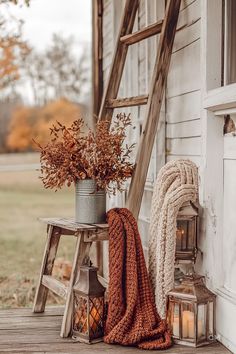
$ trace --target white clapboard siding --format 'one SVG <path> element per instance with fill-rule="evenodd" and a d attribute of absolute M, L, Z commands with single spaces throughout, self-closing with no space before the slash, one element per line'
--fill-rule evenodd
<path fill-rule="evenodd" d="M 192 156 L 186 155 L 167 155 L 167 157 L 166 162 L 173 161 L 171 160 L 184 159 L 189 159 L 193 162 L 199 167 L 201 166 L 201 162 L 202 162 L 201 156 L 197 156 L 191 155 Z"/>
<path fill-rule="evenodd" d="M 181 1 L 181 5 L 180 9 L 181 11 L 185 9 L 187 7 L 191 5 L 198 0 L 183 0 Z"/>
<path fill-rule="evenodd" d="M 103 56 L 103 70 L 104 86 L 105 88 L 106 84 L 108 78 L 110 65 L 111 65 L 112 57 L 112 53 L 114 46 L 114 40 L 113 19 L 113 5 L 112 0 L 104 0 L 103 3 Z"/>
<path fill-rule="evenodd" d="M 201 105 L 201 94 L 200 89 L 196 91 L 192 92 L 170 98 L 167 98 L 166 103 L 167 110 L 166 115 L 166 119 L 167 123 L 183 122 L 185 121 L 194 120 L 200 118 L 201 114 L 200 115 Z"/>
<path fill-rule="evenodd" d="M 224 281 L 224 287 L 233 295 L 236 302 L 236 256 L 235 258 L 236 250 L 235 234 L 236 226 L 236 202 L 236 190 L 235 186 L 236 176 L 236 159 L 232 160 L 224 160 L 224 231 L 223 235 L 224 239 L 222 243 L 223 247 L 222 253 L 223 255 L 223 262 L 225 278 Z M 235 159 L 236 145 L 236 140 L 234 137 L 234 157 Z M 228 141 L 228 138 L 224 139 Z M 229 146 L 226 147 L 229 148 Z"/>
<path fill-rule="evenodd" d="M 166 133 L 166 137 L 169 138 L 176 138 L 195 137 L 200 137 L 201 135 L 201 123 L 200 119 L 195 119 L 197 120 L 193 120 L 184 122 L 167 124 Z"/>
<path fill-rule="evenodd" d="M 179 30 L 176 34 L 175 40 L 172 53 L 174 53 L 185 47 L 191 43 L 192 43 L 199 39 L 200 37 L 201 23 L 199 18 L 197 21 L 189 25 L 188 25 L 181 30 Z"/>
<path fill-rule="evenodd" d="M 189 138 L 171 139 L 167 138 L 166 141 L 166 151 L 167 155 L 171 154 L 172 155 L 185 155 L 189 156 L 194 155 L 196 156 L 201 155 L 201 138 L 199 137 L 187 137 Z"/>
<path fill-rule="evenodd" d="M 104 12 L 103 19 L 103 33 L 105 33 L 107 35 L 103 37 L 103 60 L 108 56 L 110 57 L 112 52 L 113 46 L 113 39 L 114 41 L 113 34 L 113 22 L 112 5 L 112 1 L 110 0 L 104 0 L 104 7 L 103 14 Z"/>
<path fill-rule="evenodd" d="M 224 159 L 229 159 L 236 160 L 236 136 L 230 135 L 224 137 Z"/>
<path fill-rule="evenodd" d="M 200 0 L 185 2 L 185 6 L 183 0 L 178 23 L 178 30 L 176 34 L 169 73 L 167 82 L 166 99 L 166 161 L 168 161 L 185 158 L 189 158 L 199 166 L 201 165 L 201 95 L 200 86 L 201 88 L 200 78 L 200 43 L 201 25 Z"/>
<path fill-rule="evenodd" d="M 181 9 L 179 16 L 177 27 L 177 30 L 182 27 L 188 25 L 190 25 L 200 19 L 201 15 L 200 13 L 201 9 L 200 8 L 200 0 L 196 0 L 183 9 Z"/>
<path fill-rule="evenodd" d="M 172 54 L 172 56 L 168 78 L 167 83 L 167 97 L 172 97 L 189 92 L 190 92 L 200 89 L 200 41 L 199 39 L 180 50 Z"/>
<path fill-rule="evenodd" d="M 236 176 L 236 138 L 233 134 L 229 134 L 224 137 L 224 224 L 223 243 L 222 241 L 223 248 L 222 252 L 223 256 L 223 260 L 224 272 L 225 275 L 224 280 L 224 287 L 230 294 L 234 299 L 236 304 L 236 257 L 235 259 L 236 249 L 235 235 L 236 225 L 236 217 L 235 219 L 236 212 L 236 190 L 235 186 Z"/>

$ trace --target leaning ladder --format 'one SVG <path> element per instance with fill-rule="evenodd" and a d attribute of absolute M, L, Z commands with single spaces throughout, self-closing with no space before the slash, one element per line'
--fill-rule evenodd
<path fill-rule="evenodd" d="M 166 7 L 164 19 L 136 32 L 132 33 L 135 19 L 139 4 L 139 0 L 127 0 L 125 6 L 113 59 L 107 85 L 103 97 L 98 119 L 112 121 L 113 111 L 116 108 L 133 106 L 138 105 L 147 105 L 144 122 L 135 163 L 135 167 L 130 186 L 126 206 L 133 214 L 137 219 L 140 210 L 145 183 L 154 142 L 158 126 L 162 101 L 164 93 L 170 63 L 173 44 L 175 36 L 181 0 L 169 0 Z M 137 96 L 126 98 L 117 98 L 124 67 L 129 46 L 160 33 L 160 38 L 157 53 L 148 95 Z"/>

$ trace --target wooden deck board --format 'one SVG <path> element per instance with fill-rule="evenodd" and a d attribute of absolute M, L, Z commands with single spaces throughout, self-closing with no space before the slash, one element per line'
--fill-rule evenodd
<path fill-rule="evenodd" d="M 62 318 L 63 307 L 48 307 L 44 313 L 33 314 L 31 309 L 13 309 L 0 311 L 0 353 L 55 353 L 63 353 L 68 354 L 73 353 L 88 354 L 109 353 L 118 354 L 141 353 L 137 348 L 123 347 L 116 345 L 109 345 L 101 343 L 90 345 L 79 343 L 74 343 L 71 339 L 59 337 Z M 170 349 L 164 352 L 170 354 L 230 354 L 228 350 L 218 343 L 212 344 L 214 345 L 196 349 L 179 346 L 175 346 Z"/>

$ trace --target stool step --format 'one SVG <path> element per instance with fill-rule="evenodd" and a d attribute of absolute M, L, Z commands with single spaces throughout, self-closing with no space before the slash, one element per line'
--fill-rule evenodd
<path fill-rule="evenodd" d="M 67 293 L 67 286 L 63 283 L 51 276 L 47 275 L 43 275 L 42 280 L 42 284 L 47 288 L 62 298 L 66 299 Z"/>

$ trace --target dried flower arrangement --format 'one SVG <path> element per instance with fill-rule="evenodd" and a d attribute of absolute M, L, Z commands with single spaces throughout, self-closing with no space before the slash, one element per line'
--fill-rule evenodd
<path fill-rule="evenodd" d="M 109 130 L 109 122 L 105 121 L 98 121 L 95 132 L 89 130 L 86 135 L 83 130 L 84 124 L 83 119 L 75 120 L 69 128 L 58 122 L 50 128 L 51 140 L 45 146 L 41 146 L 38 142 L 35 142 L 39 148 L 41 153 L 40 159 L 41 165 L 41 178 L 45 188 L 60 188 L 64 185 L 70 186 L 74 182 L 78 180 L 89 178 L 95 180 L 98 188 L 114 194 L 116 190 L 121 191 L 123 182 L 132 175 L 133 165 L 130 161 L 130 154 L 134 147 L 134 144 L 129 146 L 123 144 L 126 136 L 126 128 L 131 125 L 131 120 L 130 115 L 118 114 Z"/>

